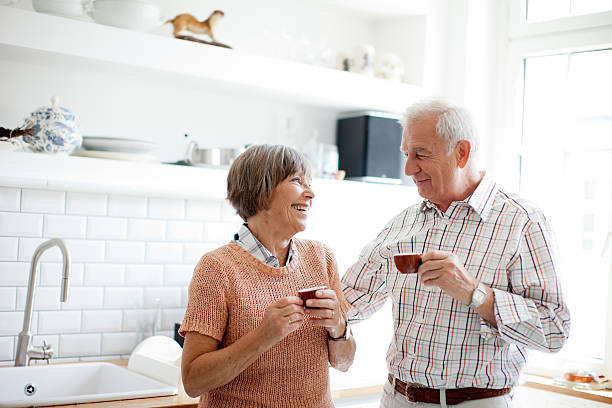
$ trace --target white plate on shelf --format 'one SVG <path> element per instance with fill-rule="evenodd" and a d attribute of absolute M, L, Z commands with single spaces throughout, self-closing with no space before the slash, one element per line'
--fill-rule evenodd
<path fill-rule="evenodd" d="M 83 136 L 83 148 L 87 150 L 94 151 L 120 152 L 131 153 L 149 153 L 155 151 L 158 147 L 157 143 L 145 140 L 126 138 L 99 136 Z"/>
<path fill-rule="evenodd" d="M 147 162 L 152 162 L 157 160 L 157 157 L 153 155 L 141 153 L 130 153 L 110 151 L 84 150 L 78 150 L 71 155 L 75 156 L 97 158 L 116 160 L 130 161 Z"/>

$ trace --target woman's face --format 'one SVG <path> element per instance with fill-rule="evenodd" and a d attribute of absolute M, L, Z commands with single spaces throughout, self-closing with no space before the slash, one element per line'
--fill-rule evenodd
<path fill-rule="evenodd" d="M 273 191 L 269 203 L 269 208 L 265 211 L 278 226 L 292 236 L 306 229 L 308 212 L 312 204 L 312 201 L 315 195 L 310 186 L 310 180 L 300 173 L 295 173 L 284 179 Z"/>

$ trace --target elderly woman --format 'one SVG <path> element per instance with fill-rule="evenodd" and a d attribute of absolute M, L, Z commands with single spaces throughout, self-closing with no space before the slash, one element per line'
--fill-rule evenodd
<path fill-rule="evenodd" d="M 228 199 L 245 223 L 231 242 L 203 256 L 196 267 L 190 286 L 188 305 L 180 331 L 185 337 L 182 361 L 182 374 L 185 391 L 191 396 L 201 396 L 199 407 L 301 407 L 308 408 L 333 407 L 329 386 L 328 363 L 345 372 L 353 361 L 355 346 L 345 319 L 348 307 L 340 288 L 336 262 L 329 248 L 318 242 L 295 238 L 295 234 L 305 229 L 309 210 L 315 195 L 310 186 L 311 169 L 305 158 L 292 148 L 278 145 L 257 145 L 249 148 L 235 160 L 228 174 Z M 317 289 L 317 298 L 307 300 L 305 305 L 297 293 L 300 289 L 323 285 L 330 289 Z"/>

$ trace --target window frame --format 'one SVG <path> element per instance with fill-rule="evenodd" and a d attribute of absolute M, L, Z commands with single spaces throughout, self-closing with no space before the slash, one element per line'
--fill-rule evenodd
<path fill-rule="evenodd" d="M 526 18 L 526 0 L 510 0 L 508 18 L 509 18 L 506 56 L 504 102 L 500 105 L 503 128 L 504 142 L 497 144 L 501 147 L 495 150 L 495 157 L 504 158 L 499 165 L 514 172 L 517 190 L 519 185 L 520 175 L 520 159 L 525 154 L 522 150 L 523 102 L 525 80 L 525 59 L 531 57 L 583 51 L 594 51 L 612 47 L 612 11 L 566 17 L 546 21 L 528 22 Z M 595 360 L 586 363 L 593 367 L 604 371 L 608 376 L 612 376 L 612 243 L 612 231 L 604 250 L 609 258 L 609 269 L 608 302 L 606 310 L 606 333 L 604 359 L 603 363 Z M 525 369 L 526 373 L 555 377 L 561 375 L 564 364 L 560 364 L 558 369 L 528 363 Z M 581 365 L 586 362 L 570 361 L 565 360 L 565 364 Z"/>

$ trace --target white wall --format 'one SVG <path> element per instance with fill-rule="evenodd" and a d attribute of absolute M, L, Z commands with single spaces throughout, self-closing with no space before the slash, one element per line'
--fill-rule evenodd
<path fill-rule="evenodd" d="M 179 160 L 184 152 L 184 133 L 188 134 L 202 146 L 238 146 L 248 143 L 290 143 L 310 137 L 316 130 L 322 142 L 335 143 L 335 130 L 338 111 L 279 101 L 254 94 L 220 92 L 194 85 L 191 81 L 140 72 L 112 69 L 91 71 L 77 66 L 37 61 L 18 62 L 0 54 L 0 123 L 5 127 L 21 126 L 24 118 L 35 109 L 48 104 L 52 95 L 58 95 L 61 105 L 77 113 L 82 133 L 86 135 L 119 136 L 150 139 L 161 143 L 159 158 L 163 161 Z M 311 3 L 298 1 L 265 0 L 258 2 L 230 0 L 219 5 L 227 15 L 218 26 L 217 39 L 239 50 L 262 55 L 283 57 L 300 52 L 307 45 L 349 51 L 359 44 L 377 42 L 381 51 L 394 51 L 411 62 L 408 74 L 411 80 L 418 81 L 421 75 L 422 33 L 422 20 L 408 18 L 387 24 L 374 24 L 355 13 L 349 13 L 324 2 Z M 172 17 L 178 13 L 189 12 L 204 19 L 213 9 L 208 4 L 197 1 L 182 1 L 156 0 L 164 17 Z M 151 30 L 154 34 L 171 36 L 171 24 Z M 31 1 L 19 0 L 15 7 L 31 9 Z M 408 41 L 397 41 L 400 36 L 409 37 Z M 388 42 L 383 41 L 387 34 L 394 39 Z"/>

